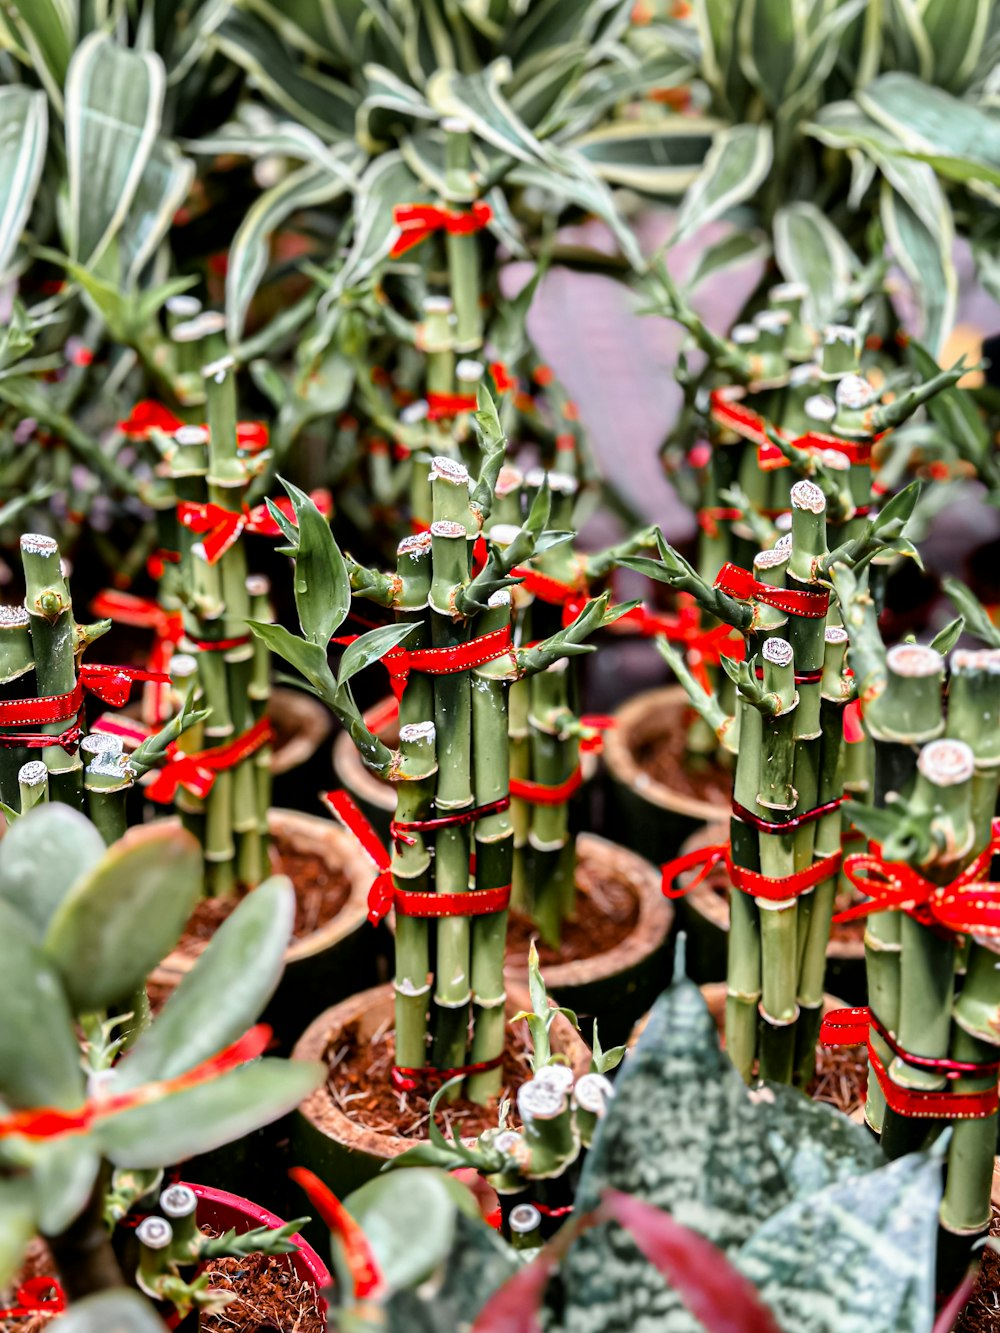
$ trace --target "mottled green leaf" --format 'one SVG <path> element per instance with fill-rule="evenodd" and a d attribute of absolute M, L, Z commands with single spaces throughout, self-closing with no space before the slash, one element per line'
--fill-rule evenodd
<path fill-rule="evenodd" d="M 812 323 L 819 328 L 835 319 L 847 295 L 856 262 L 854 256 L 836 228 L 814 204 L 803 202 L 778 208 L 774 221 L 774 248 L 776 260 L 785 280 L 805 283 L 809 293 L 805 303 L 807 313 Z"/>
<path fill-rule="evenodd" d="M 98 1010 L 127 999 L 177 942 L 202 892 L 203 872 L 201 848 L 193 836 L 181 830 L 154 826 L 134 827 L 126 836 L 108 848 L 103 858 L 76 882 L 53 913 L 44 940 L 44 952 L 61 974 L 67 995 L 76 1013 Z"/>
<path fill-rule="evenodd" d="M 152 52 L 140 53 L 120 47 L 98 31 L 85 39 L 72 57 L 66 84 L 66 142 L 69 191 L 69 231 L 72 256 L 87 266 L 95 263 L 123 224 L 138 189 L 160 127 L 166 75 L 160 58 Z"/>
<path fill-rule="evenodd" d="M 8 829 L 0 844 L 0 897 L 19 910 L 35 929 L 36 941 L 41 942 L 53 914 L 77 879 L 99 862 L 107 851 L 104 839 L 90 821 L 80 812 L 62 803 L 53 802 L 36 807 Z"/>
<path fill-rule="evenodd" d="M 400 1291 L 393 1295 L 386 1307 L 388 1317 L 386 1333 L 440 1333 L 446 1329 L 469 1329 L 483 1305 L 496 1290 L 519 1270 L 520 1265 L 512 1250 L 490 1226 L 462 1211 L 457 1211 L 454 1223 L 454 1242 L 447 1259 L 432 1282 L 413 1290 Z M 409 1175 L 408 1170 L 396 1177 L 404 1182 Z"/>
<path fill-rule="evenodd" d="M 295 899 L 289 880 L 274 876 L 257 887 L 221 925 L 191 970 L 187 972 L 164 1006 L 117 1067 L 118 1085 L 124 1089 L 184 1073 L 236 1040 L 256 1022 L 275 989 L 283 971 L 284 957 L 293 929 Z"/>
<path fill-rule="evenodd" d="M 700 227 L 720 217 L 733 207 L 751 198 L 768 175 L 773 158 L 773 143 L 771 129 L 766 125 L 737 125 L 717 135 L 698 176 L 686 192 L 679 208 L 672 240 L 673 245 L 690 236 Z"/>
<path fill-rule="evenodd" d="M 0 275 L 4 274 L 10 265 L 27 222 L 42 173 L 47 145 L 48 111 L 45 95 L 20 85 L 0 87 Z"/>

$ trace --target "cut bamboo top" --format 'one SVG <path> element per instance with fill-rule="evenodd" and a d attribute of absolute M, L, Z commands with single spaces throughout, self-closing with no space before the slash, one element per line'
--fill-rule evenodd
<path fill-rule="evenodd" d="M 922 748 L 917 763 L 918 769 L 922 775 L 936 786 L 943 787 L 958 785 L 972 779 L 975 769 L 975 761 L 972 749 L 965 742 L 944 738 L 929 743 Z"/>
<path fill-rule="evenodd" d="M 897 676 L 910 678 L 927 677 L 942 673 L 944 663 L 940 654 L 930 646 L 917 644 L 896 644 L 887 651 L 886 662 L 890 671 Z"/>
<path fill-rule="evenodd" d="M 824 513 L 826 506 L 826 501 L 822 490 L 817 484 L 807 479 L 802 479 L 792 486 L 790 496 L 793 507 L 800 510 L 807 511 L 817 515 Z"/>

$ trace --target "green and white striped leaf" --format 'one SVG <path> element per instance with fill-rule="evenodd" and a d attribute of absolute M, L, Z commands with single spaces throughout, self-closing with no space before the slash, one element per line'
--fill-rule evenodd
<path fill-rule="evenodd" d="M 246 7 L 260 16 L 289 44 L 311 57 L 326 60 L 341 53 L 337 39 L 338 25 L 336 14 L 338 0 L 247 0 Z"/>
<path fill-rule="evenodd" d="M 933 79 L 934 52 L 920 13 L 923 6 L 920 0 L 886 0 L 884 21 L 891 35 L 895 68 L 910 71 L 928 83 Z"/>
<path fill-rule="evenodd" d="M 231 245 L 226 276 L 226 314 L 227 336 L 232 346 L 241 338 L 250 303 L 267 266 L 270 240 L 275 230 L 299 209 L 329 202 L 350 190 L 357 181 L 351 172 L 343 167 L 336 175 L 326 168 L 306 163 L 259 197 L 247 213 Z"/>
<path fill-rule="evenodd" d="M 923 341 L 932 353 L 937 354 L 954 324 L 958 284 L 953 261 L 954 231 L 951 210 L 930 167 L 922 163 L 912 162 L 904 165 L 912 170 L 901 171 L 902 163 L 897 164 L 893 178 L 883 179 L 880 200 L 881 218 L 888 242 L 894 257 L 908 278 L 918 299 L 924 318 Z M 895 186 L 908 176 L 916 187 L 915 192 L 901 192 Z"/>
<path fill-rule="evenodd" d="M 519 70 L 548 61 L 561 46 L 578 41 L 592 47 L 614 41 L 627 27 L 632 6 L 627 0 L 585 0 L 573 5 L 567 5 L 564 0 L 534 0 L 531 4 L 515 3 L 510 6 L 519 15 L 516 23 L 511 25 L 504 44 L 506 53 Z"/>
<path fill-rule="evenodd" d="M 469 67 L 469 60 L 459 60 L 459 48 L 465 54 L 470 36 L 463 16 L 452 9 L 447 16 L 438 0 L 421 0 L 420 4 L 407 4 L 402 7 L 403 40 L 402 53 L 406 69 L 415 86 L 425 90 L 433 75 L 440 71 L 453 71 L 461 65 Z"/>
<path fill-rule="evenodd" d="M 69 207 L 70 254 L 88 267 L 96 263 L 124 222 L 140 184 L 160 128 L 166 76 L 162 62 L 155 54 L 134 52 L 118 47 L 102 33 L 94 33 L 83 41 L 72 58 L 66 84 L 66 136 Z"/>
<path fill-rule="evenodd" d="M 963 0 L 957 4 L 952 0 L 923 0 L 920 18 L 932 52 L 933 62 L 931 82 L 960 94 L 975 72 L 983 47 L 991 17 L 996 8 L 995 0 Z"/>
<path fill-rule="evenodd" d="M 598 176 L 609 182 L 661 197 L 678 197 L 698 178 L 716 136 L 725 126 L 717 120 L 677 117 L 654 125 L 618 123 L 591 132 L 575 140 L 571 146 L 588 161 Z"/>
<path fill-rule="evenodd" d="M 831 147 L 846 151 L 856 147 L 870 153 L 903 155 L 904 146 L 897 136 L 862 111 L 855 101 L 840 101 L 829 104 L 821 109 L 814 118 L 804 126 L 804 132 Z"/>
<path fill-rule="evenodd" d="M 326 168 L 335 175 L 345 169 L 355 175 L 365 157 L 362 151 L 350 141 L 328 145 L 312 131 L 292 121 L 274 119 L 270 112 L 258 107 L 248 106 L 242 109 L 243 119 L 233 121 L 208 136 L 194 140 L 181 140 L 180 145 L 186 152 L 209 156 L 232 154 L 256 159 L 276 155 Z"/>
<path fill-rule="evenodd" d="M 136 283 L 170 228 L 174 216 L 186 198 L 195 177 L 195 163 L 183 156 L 174 142 L 159 138 L 154 144 L 125 221 L 118 235 L 119 261 L 123 284 L 128 288 Z"/>
<path fill-rule="evenodd" d="M 553 164 L 561 169 L 557 173 L 540 165 L 521 165 L 512 172 L 509 178 L 515 184 L 533 186 L 600 218 L 610 229 L 632 267 L 638 271 L 645 269 L 645 262 L 633 231 L 617 212 L 611 191 L 605 183 L 594 171 L 590 163 L 573 151 L 552 148 Z"/>
<path fill-rule="evenodd" d="M 802 202 L 785 206 L 777 210 L 773 228 L 775 258 L 785 280 L 805 283 L 809 294 L 805 303 L 807 315 L 815 327 L 820 328 L 835 319 L 848 291 L 856 265 L 856 259 L 836 228 L 814 204 Z"/>
<path fill-rule="evenodd" d="M 695 65 L 687 53 L 658 45 L 638 59 L 626 48 L 616 52 L 617 62 L 604 62 L 586 72 L 566 88 L 565 93 L 535 129 L 541 138 L 554 134 L 564 137 L 581 135 L 620 103 L 633 100 L 653 89 L 675 88 L 687 83 L 694 74 Z M 512 97 L 512 102 L 520 110 L 519 99 Z M 536 123 L 526 115 L 530 123 Z"/>
<path fill-rule="evenodd" d="M 700 227 L 724 215 L 728 210 L 752 197 L 767 176 L 773 159 L 773 140 L 770 125 L 737 125 L 717 135 L 697 178 L 687 191 L 679 209 L 671 242 L 675 244 L 691 235 Z"/>
<path fill-rule="evenodd" d="M 800 59 L 806 44 L 812 15 L 809 0 L 742 0 L 738 18 L 737 35 L 739 62 L 743 72 L 771 109 L 780 106 L 788 89 L 792 73 Z"/>
<path fill-rule="evenodd" d="M 32 66 L 39 76 L 55 107 L 61 114 L 63 110 L 63 90 L 74 49 L 81 35 L 78 30 L 78 7 L 73 0 L 22 0 L 11 19 L 24 46 L 31 56 Z"/>
<path fill-rule="evenodd" d="M 382 65 L 370 64 L 364 68 L 366 83 L 365 96 L 358 113 L 357 128 L 359 142 L 371 153 L 385 146 L 400 128 L 415 121 L 438 121 L 438 114 L 415 88 Z"/>
<path fill-rule="evenodd" d="M 7 273 L 28 220 L 43 168 L 47 144 L 48 110 L 45 94 L 16 84 L 0 88 L 0 277 Z"/>
<path fill-rule="evenodd" d="M 232 12 L 215 33 L 213 40 L 222 53 L 245 70 L 252 85 L 277 106 L 328 141 L 353 136 L 355 115 L 359 101 L 358 94 L 347 85 L 327 75 L 311 70 L 276 41 L 273 32 L 256 16 L 243 12 Z"/>
<path fill-rule="evenodd" d="M 715 274 L 726 272 L 749 264 L 766 262 L 771 254 L 771 246 L 765 233 L 761 231 L 746 231 L 741 229 L 733 231 L 721 240 L 707 247 L 700 247 L 694 264 L 685 279 L 684 288 L 688 294 L 693 293 L 702 283 Z"/>
<path fill-rule="evenodd" d="M 867 13 L 870 6 L 870 0 L 838 0 L 834 7 L 818 22 L 810 21 L 808 35 L 789 78 L 789 92 L 778 108 L 778 113 L 787 124 L 802 115 L 803 110 L 817 96 L 841 55 L 843 48 L 849 44 L 850 30 L 854 20 Z"/>
<path fill-rule="evenodd" d="M 440 70 L 429 78 L 426 91 L 429 102 L 441 116 L 456 116 L 465 121 L 477 136 L 515 159 L 528 163 L 546 160 L 546 150 L 509 104 L 499 89 L 510 78 L 510 64 L 505 60 L 498 60 L 484 70 L 470 75 L 460 74 L 453 70 Z"/>

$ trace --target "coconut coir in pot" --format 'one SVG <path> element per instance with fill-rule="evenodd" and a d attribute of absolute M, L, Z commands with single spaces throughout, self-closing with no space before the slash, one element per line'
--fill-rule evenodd
<path fill-rule="evenodd" d="M 604 863 L 580 859 L 576 869 L 576 903 L 573 915 L 563 923 L 559 946 L 551 946 L 538 939 L 538 929 L 529 917 L 516 910 L 510 912 L 507 941 L 507 955 L 522 964 L 526 959 L 530 942 L 535 939 L 542 967 L 596 957 L 617 947 L 636 925 L 639 915 L 639 906 L 633 886 L 621 877 L 604 873 L 609 867 Z"/>
<path fill-rule="evenodd" d="M 686 750 L 687 730 L 683 716 L 677 716 L 676 725 L 665 728 L 636 747 L 635 758 L 638 767 L 651 778 L 680 796 L 725 807 L 732 798 L 732 772 L 711 759 L 692 760 Z"/>

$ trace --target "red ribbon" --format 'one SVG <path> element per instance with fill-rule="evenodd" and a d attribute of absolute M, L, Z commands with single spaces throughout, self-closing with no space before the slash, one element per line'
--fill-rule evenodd
<path fill-rule="evenodd" d="M 984 1090 L 971 1092 L 927 1091 L 905 1088 L 893 1081 L 871 1039 L 874 1028 L 896 1056 L 915 1067 L 938 1073 L 949 1079 L 964 1077 L 995 1077 L 1000 1067 L 1000 1062 L 977 1065 L 967 1062 L 918 1056 L 904 1050 L 868 1007 L 833 1010 L 822 1019 L 819 1041 L 826 1046 L 867 1044 L 869 1060 L 889 1107 L 896 1113 L 910 1118 L 971 1119 L 987 1118 L 997 1112 L 1000 1101 L 996 1084 Z"/>
<path fill-rule="evenodd" d="M 404 204 L 395 206 L 393 210 L 393 220 L 400 232 L 390 251 L 390 258 L 398 258 L 420 244 L 436 231 L 441 230 L 450 235 L 472 235 L 485 228 L 492 218 L 492 211 L 487 202 L 476 200 L 469 210 L 455 211 L 429 204 Z"/>
<path fill-rule="evenodd" d="M 511 777 L 509 783 L 511 796 L 534 805 L 554 806 L 566 803 L 580 788 L 583 781 L 582 769 L 578 765 L 566 780 L 558 784 L 548 785 L 533 781 Z"/>
<path fill-rule="evenodd" d="M 711 391 L 711 416 L 719 424 L 758 446 L 758 463 L 763 470 L 773 470 L 789 466 L 789 461 L 769 438 L 768 429 L 780 438 L 798 448 L 814 454 L 829 451 L 837 452 L 854 464 L 870 463 L 873 442 L 882 436 L 865 441 L 855 441 L 811 431 L 799 437 L 791 437 L 784 431 L 768 422 L 758 413 L 739 401 L 746 393 L 742 386 L 724 386 Z"/>
<path fill-rule="evenodd" d="M 405 821 L 391 821 L 390 832 L 395 842 L 411 846 L 416 844 L 416 839 L 410 835 L 415 832 L 436 832 L 444 828 L 462 826 L 475 822 L 492 814 L 502 812 L 510 807 L 510 796 L 504 796 L 492 802 L 428 819 Z"/>
<path fill-rule="evenodd" d="M 184 633 L 182 614 L 180 610 L 166 610 L 153 601 L 124 592 L 110 589 L 98 594 L 91 603 L 91 611 L 99 617 L 110 619 L 114 622 L 152 630 L 155 637 L 148 661 L 149 670 L 158 673 L 165 673 Z M 153 726 L 164 721 L 168 714 L 166 685 L 161 681 L 151 682 L 144 693 L 143 715 Z"/>
<path fill-rule="evenodd" d="M 1000 847 L 1000 821 L 994 821 L 991 842 L 948 886 L 935 885 L 906 863 L 884 861 L 878 844 L 870 844 L 869 853 L 857 853 L 845 858 L 844 869 L 849 879 L 869 899 L 837 914 L 833 919 L 837 924 L 866 917 L 872 913 L 885 910 L 902 910 L 925 926 L 955 933 L 1000 936 L 1000 884 L 984 881 L 992 859 Z"/>
<path fill-rule="evenodd" d="M 706 506 L 697 510 L 696 517 L 698 525 L 709 538 L 713 539 L 719 536 L 720 530 L 718 525 L 719 521 L 735 522 L 743 519 L 743 510 L 732 507 Z"/>
<path fill-rule="evenodd" d="M 732 804 L 733 813 L 742 822 L 750 825 L 761 832 L 779 835 L 792 832 L 801 827 L 817 820 L 841 807 L 845 798 L 841 796 L 793 816 L 785 821 L 769 821 L 757 815 L 734 800 Z"/>
<path fill-rule="evenodd" d="M 0 735 L 0 748 L 42 748 L 59 745 L 70 754 L 75 753 L 83 734 L 80 718 L 85 691 L 114 707 L 120 707 L 127 701 L 132 685 L 137 681 L 169 681 L 168 677 L 160 673 L 137 668 L 94 664 L 80 665 L 75 688 L 64 694 L 0 703 L 0 728 L 16 728 L 67 721 L 73 723 L 60 735 L 21 732 Z"/>
<path fill-rule="evenodd" d="M 376 926 L 394 906 L 398 914 L 424 918 L 439 918 L 457 916 L 475 916 L 506 910 L 509 904 L 511 885 L 450 894 L 404 890 L 395 885 L 390 872 L 390 857 L 371 825 L 347 792 L 340 790 L 326 793 L 321 798 L 333 814 L 356 840 L 375 866 L 377 874 L 368 895 L 368 920 Z"/>
<path fill-rule="evenodd" d="M 464 1077 L 493 1070 L 501 1066 L 503 1059 L 502 1055 L 489 1060 L 466 1065 L 441 1069 L 432 1066 L 414 1067 L 393 1066 L 390 1073 L 390 1081 L 396 1090 L 402 1092 L 414 1092 L 422 1085 L 436 1086 L 446 1082 L 452 1078 L 460 1076 Z"/>
<path fill-rule="evenodd" d="M 823 618 L 827 613 L 830 597 L 829 590 L 792 590 L 772 587 L 755 579 L 750 572 L 732 563 L 726 563 L 717 575 L 714 586 L 721 591 L 741 601 L 756 601 L 789 614 L 812 618 Z"/>
<path fill-rule="evenodd" d="M 245 505 L 238 511 L 232 511 L 211 502 L 201 504 L 182 500 L 177 507 L 178 518 L 182 526 L 202 537 L 206 560 L 210 564 L 215 564 L 236 541 L 244 529 L 253 534 L 271 537 L 281 536 L 282 532 L 264 503 L 251 509 Z M 332 497 L 327 490 L 316 490 L 309 496 L 325 518 L 332 512 Z M 283 497 L 273 502 L 276 508 L 291 521 L 296 520 L 291 498 Z"/>
<path fill-rule="evenodd" d="M 157 548 L 147 557 L 146 568 L 149 575 L 154 581 L 158 581 L 163 577 L 166 564 L 180 564 L 180 553 L 163 548 Z"/>
<path fill-rule="evenodd" d="M 118 429 L 130 438 L 146 440 L 155 432 L 173 435 L 186 424 L 161 404 L 147 399 L 135 404 L 128 418 L 118 423 Z M 257 453 L 267 448 L 269 441 L 268 426 L 263 422 L 244 421 L 236 423 L 237 447 L 249 453 Z"/>
<path fill-rule="evenodd" d="M 126 749 L 132 750 L 149 738 L 153 730 L 148 726 L 122 714 L 106 713 L 98 717 L 89 729 L 91 733 L 102 733 L 112 735 L 121 739 Z"/>
<path fill-rule="evenodd" d="M 732 861 L 729 843 L 711 845 L 688 852 L 664 864 L 661 869 L 661 889 L 665 896 L 673 900 L 679 899 L 703 882 L 720 861 L 724 861 L 732 886 L 751 896 L 772 902 L 781 902 L 797 898 L 839 871 L 842 857 L 840 850 L 828 855 L 805 869 L 780 878 L 770 877 L 737 865 Z M 700 870 L 687 885 L 679 889 L 674 887 L 674 881 L 681 874 L 690 869 Z"/>
<path fill-rule="evenodd" d="M 15 1294 L 16 1305 L 8 1308 L 0 1308 L 0 1319 L 15 1318 L 27 1318 L 39 1313 L 51 1314 L 60 1313 L 66 1309 L 66 1297 L 58 1280 L 53 1276 L 39 1275 L 28 1279 L 17 1287 Z"/>
<path fill-rule="evenodd" d="M 493 361 L 488 367 L 490 375 L 493 379 L 497 392 L 502 394 L 517 387 L 517 378 L 509 373 L 508 369 L 503 361 Z"/>
<path fill-rule="evenodd" d="M 147 789 L 148 798 L 159 803 L 170 803 L 175 799 L 179 786 L 201 799 L 210 792 L 219 773 L 233 768 L 258 751 L 272 739 L 271 723 L 266 717 L 259 720 L 252 728 L 222 745 L 189 754 L 183 752 L 174 744 L 168 747 L 168 759 Z"/>
<path fill-rule="evenodd" d="M 428 407 L 427 420 L 436 421 L 452 418 L 462 413 L 475 412 L 479 403 L 475 394 L 453 393 L 449 394 L 443 393 L 429 392 L 426 397 Z"/>
<path fill-rule="evenodd" d="M 451 647 L 407 650 L 400 646 L 391 649 L 380 659 L 389 673 L 391 688 L 397 700 L 401 699 L 411 670 L 434 675 L 456 673 L 477 668 L 508 654 L 516 668 L 517 662 L 512 647 L 512 628 L 508 625 Z M 347 645 L 355 641 L 358 636 L 343 636 L 332 639 L 335 644 Z"/>

